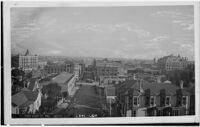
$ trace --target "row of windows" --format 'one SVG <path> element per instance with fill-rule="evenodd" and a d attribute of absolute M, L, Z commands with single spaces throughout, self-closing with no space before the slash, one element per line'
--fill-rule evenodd
<path fill-rule="evenodd" d="M 36 62 L 21 62 L 18 64 L 39 64 Z"/>
<path fill-rule="evenodd" d="M 166 63 L 166 65 L 186 65 L 186 63 L 184 62 L 172 62 L 174 63 L 170 62 L 172 63 Z"/>
<path fill-rule="evenodd" d="M 178 109 L 173 109 L 172 112 L 172 114 L 169 114 L 171 112 L 168 112 L 168 116 L 169 115 L 175 116 L 179 116 L 180 114 L 180 110 Z M 166 112 L 165 114 L 163 110 L 158 110 L 157 112 L 157 116 L 165 116 Z"/>
<path fill-rule="evenodd" d="M 25 59 L 20 59 L 20 61 L 38 61 L 38 59 L 34 58 L 23 58 Z"/>
<path fill-rule="evenodd" d="M 20 64 L 19 67 L 31 66 L 29 67 L 33 66 L 34 66 L 34 67 L 38 65 L 36 64 Z"/>
<path fill-rule="evenodd" d="M 138 107 L 139 105 L 139 97 L 138 96 L 134 96 L 133 99 L 133 105 L 134 107 Z M 151 108 L 152 106 L 156 106 L 156 100 L 155 96 L 151 96 L 150 99 L 150 104 Z M 182 99 L 182 106 L 186 106 L 188 104 L 188 100 L 187 96 L 183 96 Z M 166 96 L 165 100 L 165 104 L 166 106 L 171 105 L 171 97 L 170 96 Z"/>
<path fill-rule="evenodd" d="M 99 73 L 99 75 L 106 76 L 111 76 L 109 75 L 116 76 L 118 75 L 116 73 Z"/>
<path fill-rule="evenodd" d="M 175 68 L 173 68 L 169 67 L 165 69 L 168 70 L 181 70 L 185 68 L 179 68 L 181 67 L 177 68 L 173 67 Z"/>
<path fill-rule="evenodd" d="M 59 73 L 65 71 L 69 72 L 73 72 L 73 70 L 71 69 L 45 69 L 46 72 L 51 73 Z"/>

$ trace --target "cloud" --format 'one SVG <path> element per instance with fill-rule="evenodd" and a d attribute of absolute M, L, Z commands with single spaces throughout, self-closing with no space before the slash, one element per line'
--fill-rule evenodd
<path fill-rule="evenodd" d="M 187 27 L 183 28 L 186 30 L 190 30 L 188 31 L 194 30 L 194 24 L 188 24 Z"/>
<path fill-rule="evenodd" d="M 80 11 L 76 11 L 76 12 L 71 13 L 75 16 L 81 15 L 81 12 Z"/>
<path fill-rule="evenodd" d="M 76 23 L 72 24 L 72 23 L 70 24 L 65 24 L 62 28 L 58 28 L 60 29 L 59 31 L 63 34 L 73 33 L 82 34 L 95 34 L 95 36 L 100 35 L 106 34 L 111 36 L 116 34 L 117 36 L 121 34 L 121 35 L 124 34 L 129 36 L 136 37 L 142 39 L 150 36 L 150 32 L 144 29 L 140 28 L 135 24 L 131 23 L 118 23 L 114 24 L 106 23 Z"/>
<path fill-rule="evenodd" d="M 152 58 L 156 56 L 163 55 L 171 52 L 176 54 L 179 52 L 190 55 L 187 51 L 192 49 L 187 44 L 193 43 L 193 34 L 191 30 L 194 28 L 192 17 L 182 11 L 177 10 L 173 11 L 170 7 L 162 7 L 163 11 L 160 11 L 161 7 L 147 7 L 152 9 L 146 10 L 146 7 L 141 7 L 138 12 L 137 12 L 133 6 L 133 11 L 125 8 L 94 8 L 94 11 L 90 11 L 91 8 L 75 8 L 66 8 L 48 9 L 43 13 L 32 11 L 33 14 L 26 13 L 26 9 L 14 16 L 17 20 L 13 20 L 14 22 L 12 28 L 12 47 L 17 50 L 26 49 L 32 49 L 39 54 L 54 55 L 64 55 L 71 56 L 69 55 L 84 56 L 116 57 L 137 58 Z M 117 9 L 114 11 L 111 9 Z M 15 12 L 12 13 L 17 12 L 17 8 Z"/>
<path fill-rule="evenodd" d="M 175 20 L 171 23 L 176 24 L 177 24 L 182 27 L 183 30 L 187 30 L 190 31 L 194 30 L 194 28 L 193 19 L 184 19 L 180 20 Z"/>
<path fill-rule="evenodd" d="M 42 54 L 45 55 L 62 55 L 62 54 L 61 50 L 52 50 L 54 49 L 47 51 L 43 51 Z"/>
<path fill-rule="evenodd" d="M 182 8 L 176 8 L 169 10 L 163 10 L 157 11 L 151 14 L 151 16 L 157 19 L 162 20 L 168 20 L 169 24 L 170 23 L 170 21 L 173 26 L 177 26 L 177 25 L 181 27 L 182 29 L 183 30 L 188 31 L 192 31 L 194 28 L 193 23 L 194 25 L 194 16 L 193 7 L 189 6 L 191 7 L 188 6 L 188 8 L 180 9 Z"/>
<path fill-rule="evenodd" d="M 151 41 L 156 42 L 165 40 L 169 39 L 169 36 L 167 35 L 159 35 L 161 36 L 157 36 L 152 39 L 151 40 Z"/>
<path fill-rule="evenodd" d="M 184 48 L 189 49 L 194 47 L 190 44 L 181 44 L 181 47 Z"/>
<path fill-rule="evenodd" d="M 174 11 L 170 11 L 164 10 L 162 11 L 157 11 L 151 14 L 152 17 L 170 17 L 174 18 L 183 14 L 180 12 Z"/>

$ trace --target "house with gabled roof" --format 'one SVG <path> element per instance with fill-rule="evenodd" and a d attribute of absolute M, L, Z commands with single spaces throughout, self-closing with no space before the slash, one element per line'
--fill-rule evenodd
<path fill-rule="evenodd" d="M 39 91 L 32 91 L 26 88 L 23 88 L 21 91 L 16 94 L 12 96 L 12 114 L 33 114 L 37 112 L 35 111 L 39 111 L 39 108 L 41 104 L 41 92 Z"/>
<path fill-rule="evenodd" d="M 28 79 L 27 83 L 23 83 L 23 85 L 21 89 L 16 93 L 12 96 L 12 114 L 33 114 L 37 111 L 38 111 L 41 104 L 41 98 L 42 94 L 39 87 L 38 79 L 37 78 L 33 78 L 29 80 Z"/>
<path fill-rule="evenodd" d="M 127 116 L 127 111 L 129 116 L 131 111 L 131 116 L 172 116 L 187 115 L 189 111 L 190 101 L 190 93 L 185 90 L 184 88 L 176 86 L 175 84 L 165 83 L 150 83 L 143 81 L 135 81 L 132 80 L 124 82 L 118 89 L 117 92 L 118 103 L 119 102 L 121 108 L 121 112 L 122 116 Z"/>

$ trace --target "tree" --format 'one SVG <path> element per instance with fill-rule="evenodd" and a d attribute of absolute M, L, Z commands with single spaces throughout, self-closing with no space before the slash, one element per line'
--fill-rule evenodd
<path fill-rule="evenodd" d="M 49 83 L 49 84 L 43 87 L 42 90 L 43 94 L 47 94 L 48 96 L 48 98 L 53 99 L 55 99 L 61 96 L 61 87 L 56 83 Z"/>
<path fill-rule="evenodd" d="M 19 69 L 14 69 L 11 71 L 11 75 L 14 77 L 21 76 L 23 77 L 25 74 L 25 72 Z"/>
<path fill-rule="evenodd" d="M 28 79 L 32 78 L 33 75 L 32 72 L 29 72 L 26 76 L 27 80 Z"/>
<path fill-rule="evenodd" d="M 68 96 L 68 92 L 63 92 L 62 94 L 64 98 L 67 98 Z"/>

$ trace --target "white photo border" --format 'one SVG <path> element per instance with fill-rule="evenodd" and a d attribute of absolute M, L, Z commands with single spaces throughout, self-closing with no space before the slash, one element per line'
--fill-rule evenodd
<path fill-rule="evenodd" d="M 3 39 L 4 47 L 4 102 L 4 106 L 5 124 L 43 124 L 41 125 L 48 124 L 146 124 L 153 123 L 157 124 L 168 123 L 199 123 L 199 92 L 200 92 L 199 88 L 200 82 L 199 78 L 200 76 L 199 72 L 200 68 L 200 53 L 199 49 L 200 43 L 199 45 L 200 39 L 199 37 L 200 33 L 200 18 L 199 20 L 200 14 L 200 3 L 192 1 L 193 2 L 166 2 L 168 1 L 160 2 L 121 2 L 108 2 L 105 1 L 101 2 L 3 2 L 3 8 L 4 16 L 3 14 L 4 40 Z M 11 38 L 10 15 L 10 9 L 13 7 L 96 7 L 103 6 L 101 7 L 118 6 L 165 6 L 169 5 L 173 6 L 178 5 L 193 5 L 194 9 L 194 21 L 195 53 L 195 115 L 187 116 L 169 116 L 155 117 L 116 117 L 94 118 L 12 118 L 11 107 Z"/>

